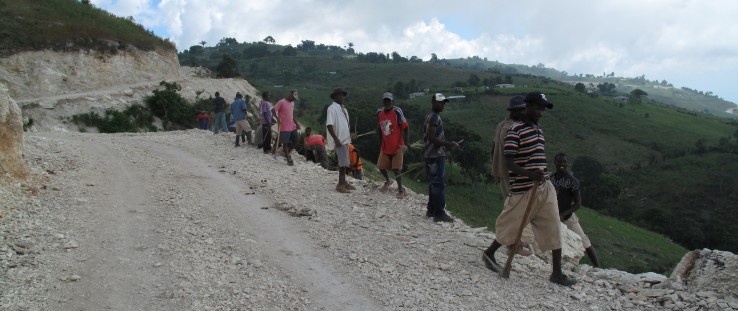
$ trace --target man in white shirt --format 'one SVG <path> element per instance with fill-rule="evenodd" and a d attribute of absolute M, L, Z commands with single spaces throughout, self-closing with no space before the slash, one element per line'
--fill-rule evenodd
<path fill-rule="evenodd" d="M 351 135 L 349 127 L 349 119 L 348 112 L 343 105 L 344 99 L 347 95 L 347 92 L 341 88 L 337 88 L 332 92 L 330 96 L 333 102 L 328 108 L 326 121 L 327 133 L 327 150 L 335 150 L 338 159 L 339 173 L 339 179 L 336 191 L 343 193 L 348 193 L 355 188 L 346 181 L 346 173 L 350 165 L 348 149 L 348 144 L 351 143 Z"/>

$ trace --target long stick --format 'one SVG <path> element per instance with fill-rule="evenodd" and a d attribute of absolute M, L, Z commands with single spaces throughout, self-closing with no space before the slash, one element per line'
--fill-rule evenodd
<path fill-rule="evenodd" d="M 275 145 L 273 147 L 272 152 L 273 158 L 276 158 L 276 153 L 279 146 L 280 134 L 280 130 L 279 132 L 280 127 L 280 123 L 279 119 L 277 119 L 277 123 L 278 131 L 277 136 L 275 141 Z M 271 130 L 271 126 L 269 130 L 270 132 Z"/>
<path fill-rule="evenodd" d="M 372 131 L 357 135 L 354 137 L 356 138 L 371 134 L 374 134 L 375 132 L 373 129 Z"/>
<path fill-rule="evenodd" d="M 533 187 L 529 196 L 527 206 L 518 231 L 516 235 L 515 242 L 512 248 L 509 249 L 508 253 L 508 257 L 504 269 L 499 273 L 502 278 L 508 279 L 510 274 L 512 263 L 514 256 L 519 250 L 521 246 L 521 239 L 524 228 L 528 224 L 528 220 L 536 194 L 538 186 L 538 182 L 534 181 Z"/>

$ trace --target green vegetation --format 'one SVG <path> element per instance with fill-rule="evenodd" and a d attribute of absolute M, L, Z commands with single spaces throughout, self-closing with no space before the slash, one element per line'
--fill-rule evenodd
<path fill-rule="evenodd" d="M 20 51 L 49 49 L 56 50 L 74 50 L 82 48 L 106 51 L 114 54 L 130 45 L 146 50 L 162 49 L 167 50 L 174 50 L 175 46 L 171 42 L 157 37 L 140 25 L 135 23 L 132 17 L 122 18 L 95 7 L 87 1 L 65 0 L 24 1 L 0 0 L 0 55 L 9 55 Z"/>
<path fill-rule="evenodd" d="M 121 111 L 110 108 L 106 109 L 103 116 L 93 111 L 91 112 L 72 116 L 71 121 L 81 127 L 80 131 L 86 131 L 86 127 L 96 127 L 102 133 L 137 132 L 144 130 L 151 131 L 156 131 L 156 128 L 152 126 L 153 118 L 148 110 L 141 106 L 134 104 Z"/>
<path fill-rule="evenodd" d="M 447 195 L 449 209 L 473 226 L 492 226 L 502 204 L 497 188 L 489 176 L 489 152 L 493 127 L 506 116 L 505 105 L 510 96 L 535 91 L 543 91 L 556 106 L 541 119 L 550 155 L 563 151 L 568 154 L 575 174 L 581 179 L 585 205 L 593 209 L 580 212 L 583 225 L 603 256 L 605 265 L 633 271 L 668 271 L 686 250 L 663 237 L 618 221 L 611 216 L 666 234 L 673 240 L 689 248 L 713 248 L 738 251 L 738 238 L 733 225 L 738 219 L 731 190 L 738 186 L 738 178 L 729 174 L 738 156 L 737 121 L 653 101 L 656 93 L 668 89 L 681 96 L 684 92 L 707 99 L 716 108 L 721 101 L 710 94 L 674 89 L 664 82 L 649 82 L 643 76 L 630 79 L 616 78 L 613 73 L 600 76 L 567 75 L 543 66 L 506 65 L 477 58 L 422 61 L 417 58 L 377 53 L 355 54 L 352 49 L 328 46 L 319 49 L 314 42 L 306 40 L 295 48 L 257 42 L 253 43 L 222 42 L 214 48 L 195 46 L 179 55 L 182 65 L 195 64 L 215 69 L 223 54 L 231 55 L 237 63 L 237 72 L 258 88 L 272 91 L 275 100 L 292 88 L 300 90 L 299 121 L 320 131 L 331 88 L 340 86 L 349 89 L 347 103 L 352 119 L 352 130 L 363 134 L 374 129 L 376 109 L 380 107 L 379 95 L 385 91 L 393 92 L 409 120 L 413 142 L 421 139 L 423 118 L 430 108 L 428 95 L 411 98 L 410 93 L 442 92 L 448 95 L 465 95 L 464 99 L 450 102 L 443 114 L 449 140 L 465 139 L 462 149 L 451 154 L 449 170 L 451 174 Z M 355 142 L 369 161 L 379 148 L 372 135 Z M 424 172 L 420 169 L 407 174 L 413 181 L 409 185 L 422 194 L 426 191 Z M 408 168 L 418 167 L 423 162 L 419 151 L 411 149 L 406 157 Z M 555 81 L 556 77 L 580 78 L 577 83 Z M 513 84 L 511 88 L 494 88 L 499 83 Z M 625 97 L 625 101 L 615 100 L 616 95 Z"/>

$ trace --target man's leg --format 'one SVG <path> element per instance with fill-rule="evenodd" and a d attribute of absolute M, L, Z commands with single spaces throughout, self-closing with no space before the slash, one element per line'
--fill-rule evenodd
<path fill-rule="evenodd" d="M 314 149 L 316 149 L 318 157 L 323 168 L 327 170 L 329 163 L 326 151 L 324 146 L 320 145 L 319 145 Z"/>
<path fill-rule="evenodd" d="M 380 172 L 385 179 L 385 182 L 381 188 L 380 191 L 384 193 L 385 192 L 387 192 L 392 183 L 389 177 L 388 173 L 386 169 L 380 169 Z"/>
<path fill-rule="evenodd" d="M 586 253 L 593 265 L 593 267 L 599 267 L 599 264 L 597 256 L 593 246 L 591 246 L 585 249 L 585 251 Z"/>
<path fill-rule="evenodd" d="M 494 256 L 495 252 L 502 246 L 497 240 L 493 240 L 492 244 L 483 252 L 483 260 L 487 268 L 495 272 L 500 272 L 501 269 Z"/>
<path fill-rule="evenodd" d="M 220 118 L 219 113 L 214 113 L 213 116 L 213 120 L 212 129 L 214 133 L 214 134 L 218 134 L 219 130 L 220 122 Z"/>
<path fill-rule="evenodd" d="M 226 117 L 225 113 L 221 113 L 221 119 L 223 130 L 223 131 L 227 133 L 229 131 L 228 129 L 228 125 L 226 121 Z"/>
<path fill-rule="evenodd" d="M 400 198 L 404 197 L 406 194 L 405 188 L 403 187 L 402 182 L 401 171 L 398 169 L 393 169 L 393 172 L 395 176 L 395 181 L 397 182 L 398 188 L 398 192 L 397 197 Z"/>
<path fill-rule="evenodd" d="M 272 149 L 271 145 L 272 135 L 271 126 L 267 124 L 263 124 L 262 127 L 263 142 L 262 144 L 264 153 L 268 153 Z"/>

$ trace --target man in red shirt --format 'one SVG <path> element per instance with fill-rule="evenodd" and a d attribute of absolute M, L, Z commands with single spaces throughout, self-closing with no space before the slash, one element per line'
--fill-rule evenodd
<path fill-rule="evenodd" d="M 305 154 L 306 160 L 314 162 L 315 156 L 313 152 L 316 152 L 320 161 L 322 167 L 328 169 L 328 159 L 325 147 L 326 143 L 325 137 L 319 134 L 312 135 L 312 131 L 311 127 L 307 127 L 305 131 L 304 145 L 305 147 Z"/>
<path fill-rule="evenodd" d="M 401 182 L 401 176 L 400 172 L 403 166 L 403 156 L 407 149 L 404 141 L 409 141 L 409 137 L 408 124 L 401 109 L 398 107 L 394 106 L 393 96 L 390 92 L 383 93 L 383 107 L 378 110 L 377 114 L 380 142 L 381 146 L 377 166 L 386 181 L 380 191 L 386 192 L 392 183 L 388 174 L 387 169 L 392 169 L 398 184 L 398 192 L 397 197 L 401 198 L 405 196 L 406 192 Z"/>

